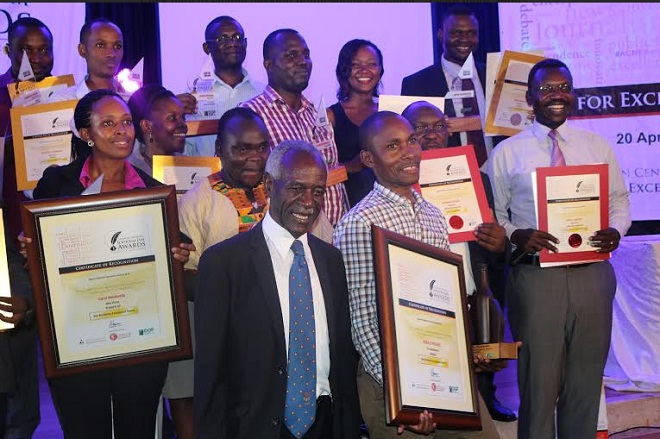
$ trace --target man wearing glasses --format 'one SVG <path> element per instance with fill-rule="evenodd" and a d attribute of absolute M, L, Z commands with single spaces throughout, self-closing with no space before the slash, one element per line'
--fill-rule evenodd
<path fill-rule="evenodd" d="M 193 87 L 205 81 L 212 80 L 212 88 L 215 104 L 215 118 L 219 119 L 227 110 L 236 107 L 238 103 L 248 100 L 261 93 L 265 85 L 251 78 L 246 69 L 242 66 L 246 56 L 247 40 L 243 28 L 234 18 L 227 16 L 219 16 L 211 21 L 207 26 L 205 32 L 205 41 L 202 46 L 205 53 L 211 56 L 214 66 L 214 73 L 208 72 L 210 78 L 199 78 Z M 186 141 L 185 155 L 196 156 L 214 156 L 216 135 L 210 135 L 191 138 Z M 205 109 L 197 107 L 197 111 L 205 111 Z"/>
<path fill-rule="evenodd" d="M 615 274 L 609 261 L 543 268 L 539 266 L 538 252 L 544 248 L 556 253 L 559 240 L 548 232 L 538 230 L 532 184 L 532 173 L 539 167 L 607 163 L 609 168 L 608 228 L 596 232 L 588 238 L 592 247 L 600 253 L 608 253 L 617 248 L 620 239 L 630 227 L 629 194 L 613 151 L 608 141 L 599 135 L 572 126 L 567 121 L 575 100 L 571 73 L 563 62 L 553 59 L 545 59 L 534 66 L 529 72 L 526 100 L 533 109 L 535 120 L 530 127 L 498 144 L 485 166 L 493 185 L 496 217 L 521 256 L 511 270 L 507 285 L 509 317 L 514 338 L 523 342 L 518 361 L 518 381 L 520 397 L 518 439 L 555 439 L 555 412 L 558 439 L 595 438 L 602 377 L 610 342 L 612 315 L 612 301 L 616 288 Z"/>

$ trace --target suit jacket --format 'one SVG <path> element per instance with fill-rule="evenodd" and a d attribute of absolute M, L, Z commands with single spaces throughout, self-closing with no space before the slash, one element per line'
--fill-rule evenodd
<path fill-rule="evenodd" d="M 430 66 L 418 72 L 403 78 L 402 83 L 401 96 L 429 96 L 444 97 L 449 90 L 445 75 L 441 64 L 439 63 Z M 486 65 L 475 61 L 476 70 L 483 90 L 485 91 Z M 461 146 L 460 133 L 454 133 L 449 136 L 448 142 L 448 146 Z M 449 117 L 456 117 L 456 113 L 451 99 L 445 102 L 445 114 Z M 493 147 L 506 138 L 503 136 L 493 136 Z"/>
<path fill-rule="evenodd" d="M 203 253 L 199 266 L 195 313 L 196 350 L 195 357 L 195 429 L 197 439 L 275 439 L 279 437 L 284 410 L 287 379 L 287 356 L 279 297 L 271 259 L 260 222 L 251 230 L 214 245 Z M 308 241 L 321 284 L 326 309 L 330 344 L 330 384 L 332 396 L 333 439 L 358 439 L 360 432 L 360 413 L 356 382 L 357 356 L 351 339 L 347 284 L 342 255 L 336 248 L 308 234 Z"/>

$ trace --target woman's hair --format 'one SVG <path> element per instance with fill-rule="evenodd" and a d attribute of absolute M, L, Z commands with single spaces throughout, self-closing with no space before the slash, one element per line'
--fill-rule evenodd
<path fill-rule="evenodd" d="M 377 55 L 380 67 L 380 74 L 381 80 L 384 73 L 383 57 L 379 48 L 373 43 L 367 40 L 359 39 L 354 39 L 347 42 L 341 49 L 339 53 L 336 69 L 336 76 L 339 84 L 339 88 L 337 92 L 337 98 L 340 102 L 348 99 L 351 93 L 351 88 L 349 83 L 349 79 L 352 68 L 351 66 L 353 59 L 360 48 L 365 47 L 373 48 Z M 373 95 L 377 97 L 379 95 L 378 90 L 382 85 L 381 81 L 374 90 Z"/>
<path fill-rule="evenodd" d="M 149 119 L 152 111 L 157 103 L 162 99 L 177 98 L 172 92 L 157 84 L 147 84 L 140 88 L 132 95 L 128 101 L 128 105 L 132 115 L 136 138 L 140 143 L 145 144 L 144 132 L 141 127 L 140 122 L 144 119 Z"/>
<path fill-rule="evenodd" d="M 99 89 L 88 93 L 79 100 L 75 108 L 73 119 L 76 130 L 79 134 L 81 128 L 91 128 L 91 117 L 94 105 L 104 97 L 115 97 L 121 100 L 122 98 L 114 91 L 107 89 Z M 88 143 L 80 138 L 76 134 L 72 134 L 72 159 L 74 160 L 78 158 L 85 159 L 91 154 L 91 148 Z"/>

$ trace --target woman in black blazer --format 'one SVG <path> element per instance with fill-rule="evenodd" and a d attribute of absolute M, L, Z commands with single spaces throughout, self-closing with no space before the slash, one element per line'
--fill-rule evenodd
<path fill-rule="evenodd" d="M 114 424 L 114 439 L 153 439 L 155 435 L 156 415 L 162 389 L 169 365 L 161 361 L 78 374 L 49 380 L 50 388 L 56 410 L 66 439 L 111 439 Z M 72 143 L 74 160 L 70 164 L 46 169 L 33 194 L 35 199 L 79 195 L 103 174 L 101 192 L 107 192 L 157 186 L 162 184 L 141 170 L 133 167 L 127 160 L 133 149 L 135 133 L 129 108 L 119 95 L 109 90 L 95 90 L 84 96 L 78 103 L 74 112 L 74 121 L 78 136 L 74 135 Z M 186 263 L 189 252 L 195 249 L 191 244 L 183 244 L 172 250 L 174 257 Z"/>

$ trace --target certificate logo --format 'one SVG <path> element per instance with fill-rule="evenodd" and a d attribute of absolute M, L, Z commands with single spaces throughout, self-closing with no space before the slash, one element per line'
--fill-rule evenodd
<path fill-rule="evenodd" d="M 68 120 L 63 119 L 58 116 L 57 116 L 52 120 L 51 124 L 52 128 L 68 128 L 69 124 Z"/>
<path fill-rule="evenodd" d="M 463 166 L 450 163 L 446 168 L 446 175 L 448 176 L 452 176 L 456 177 L 461 176 L 465 176 L 467 173 L 466 169 Z"/>
<path fill-rule="evenodd" d="M 596 189 L 594 184 L 586 183 L 582 180 L 576 184 L 575 191 L 576 193 L 580 193 L 584 195 L 588 195 L 594 193 Z"/>
<path fill-rule="evenodd" d="M 113 230 L 106 235 L 106 244 L 111 251 L 116 252 L 140 250 L 146 249 L 147 245 L 145 236 L 137 232 L 127 232 L 120 230 Z"/>
<path fill-rule="evenodd" d="M 449 393 L 459 393 L 459 387 L 457 386 L 449 386 Z"/>

